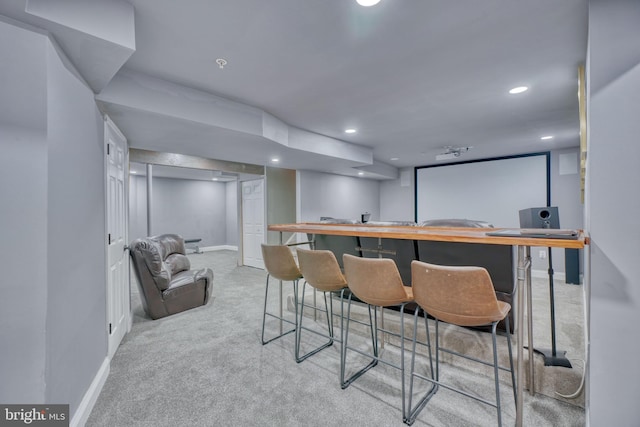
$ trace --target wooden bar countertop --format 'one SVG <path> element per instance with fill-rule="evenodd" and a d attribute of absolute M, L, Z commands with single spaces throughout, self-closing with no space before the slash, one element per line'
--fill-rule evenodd
<path fill-rule="evenodd" d="M 350 236 L 390 238 L 392 239 L 423 240 L 451 242 L 476 243 L 518 246 L 549 247 L 572 248 L 579 249 L 589 243 L 582 230 L 576 230 L 578 234 L 577 238 L 552 238 L 520 236 L 516 237 L 498 236 L 488 236 L 488 232 L 492 233 L 502 230 L 518 230 L 516 229 L 449 227 L 394 226 L 380 225 L 351 224 L 299 223 L 290 224 L 273 224 L 268 226 L 268 231 Z"/>

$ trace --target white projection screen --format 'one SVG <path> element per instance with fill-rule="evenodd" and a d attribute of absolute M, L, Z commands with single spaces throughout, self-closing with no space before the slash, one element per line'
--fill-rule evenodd
<path fill-rule="evenodd" d="M 519 210 L 528 208 L 548 206 L 550 198 L 549 189 L 549 164 L 550 154 L 546 152 L 519 156 L 506 157 L 444 165 L 417 167 L 415 171 L 416 222 L 435 219 L 465 219 L 486 221 L 497 227 L 519 227 Z"/>

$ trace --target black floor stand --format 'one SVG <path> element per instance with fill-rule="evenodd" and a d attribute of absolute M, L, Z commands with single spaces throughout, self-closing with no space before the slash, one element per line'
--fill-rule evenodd
<path fill-rule="evenodd" d="M 534 351 L 543 355 L 544 357 L 544 366 L 558 366 L 572 368 L 570 361 L 565 357 L 566 351 L 558 350 L 556 348 L 555 319 L 554 285 L 553 277 L 552 254 L 551 248 L 548 248 L 548 257 L 549 267 L 548 271 L 549 277 L 550 302 L 551 324 L 551 349 L 540 349 L 534 348 Z"/>

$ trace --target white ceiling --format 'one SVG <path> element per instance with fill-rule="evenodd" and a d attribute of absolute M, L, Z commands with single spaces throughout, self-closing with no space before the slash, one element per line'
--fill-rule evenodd
<path fill-rule="evenodd" d="M 274 156 L 280 157 L 279 167 L 317 170 L 353 175 L 360 171 L 376 179 L 394 178 L 398 168 L 432 164 L 446 146 L 474 147 L 459 160 L 466 160 L 579 146 L 578 98 L 578 66 L 585 63 L 587 39 L 587 0 L 383 0 L 375 7 L 363 8 L 351 0 L 131 0 L 135 13 L 135 50 L 124 43 L 113 53 L 114 59 L 133 53 L 119 70 L 104 84 L 93 85 L 100 106 L 126 135 L 132 147 L 267 165 Z M 531 88 L 521 95 L 509 95 L 508 90 L 523 84 Z M 223 57 L 229 63 L 221 70 L 215 60 Z M 347 126 L 359 131 L 350 135 L 343 133 Z M 540 141 L 543 135 L 554 135 L 551 141 Z M 12 12 L 6 4 L 0 13 Z M 33 8 L 44 0 L 32 0 Z"/>

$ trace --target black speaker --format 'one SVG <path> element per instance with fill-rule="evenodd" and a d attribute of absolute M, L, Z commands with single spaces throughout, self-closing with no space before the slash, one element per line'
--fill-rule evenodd
<path fill-rule="evenodd" d="M 537 208 L 532 208 L 524 209 L 519 211 L 520 223 L 520 228 L 536 228 L 559 229 L 560 227 L 559 223 L 558 208 L 556 207 L 541 207 Z"/>

